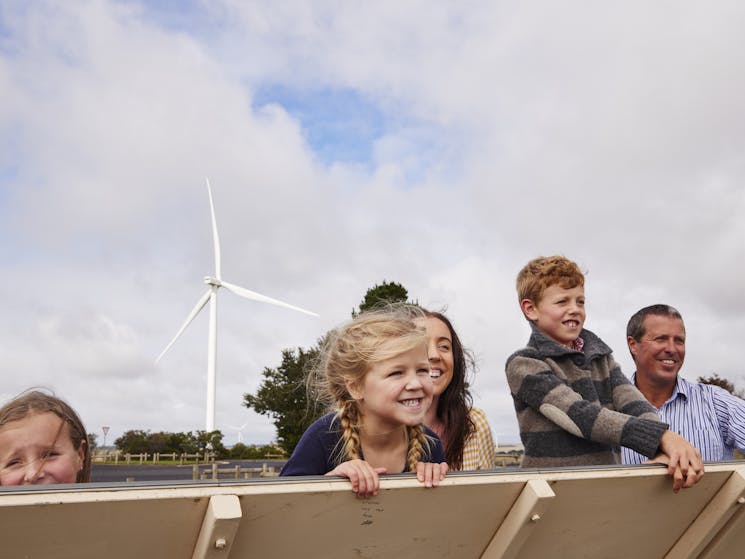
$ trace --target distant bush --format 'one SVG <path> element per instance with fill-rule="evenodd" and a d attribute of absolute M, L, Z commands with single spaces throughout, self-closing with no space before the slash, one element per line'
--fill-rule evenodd
<path fill-rule="evenodd" d="M 187 433 L 152 432 L 141 430 L 129 430 L 114 441 L 115 447 L 125 453 L 135 454 L 150 453 L 160 453 L 164 454 L 175 453 L 179 454 L 184 453 L 189 454 L 202 453 L 206 451 L 209 444 L 218 458 L 224 457 L 228 455 L 227 451 L 222 443 L 223 435 L 219 430 L 208 432 L 199 430 Z"/>
<path fill-rule="evenodd" d="M 264 459 L 269 455 L 283 454 L 283 451 L 274 445 L 246 445 L 242 443 L 237 443 L 229 449 L 229 454 L 230 458 L 235 459 L 259 460 Z"/>

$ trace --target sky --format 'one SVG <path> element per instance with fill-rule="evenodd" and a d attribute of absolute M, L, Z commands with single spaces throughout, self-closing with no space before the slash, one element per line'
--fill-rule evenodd
<path fill-rule="evenodd" d="M 745 373 L 739 353 L 745 334 L 745 4 L 733 0 L 596 3 L 584 1 L 402 0 L 380 2 L 223 0 L 176 2 L 0 0 L 0 362 L 2 402 L 33 386 L 46 387 L 78 409 L 88 429 L 109 444 L 126 430 L 187 431 L 204 428 L 208 321 L 206 308 L 156 366 L 155 361 L 206 288 L 202 277 L 215 274 L 206 177 L 212 186 L 226 281 L 319 313 L 319 318 L 240 298 L 222 289 L 218 296 L 217 424 L 227 442 L 268 443 L 276 438 L 271 420 L 242 406 L 243 394 L 258 389 L 264 368 L 280 365 L 282 349 L 312 346 L 326 331 L 349 319 L 368 288 L 384 281 L 399 281 L 422 306 L 445 310 L 479 364 L 472 385 L 475 405 L 485 410 L 499 444 L 520 440 L 513 407 L 504 376 L 505 359 L 528 341 L 529 328 L 518 307 L 514 284 L 518 270 L 533 257 L 563 253 L 586 271 L 587 327 L 608 342 L 626 374 L 634 372 L 624 341 L 629 315 L 651 303 L 669 303 L 685 316 L 688 339 L 683 375 L 691 380 L 714 372 L 745 389 Z"/>

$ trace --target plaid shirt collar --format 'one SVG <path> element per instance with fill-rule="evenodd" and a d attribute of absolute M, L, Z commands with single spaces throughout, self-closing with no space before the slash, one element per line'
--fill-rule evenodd
<path fill-rule="evenodd" d="M 580 337 L 579 337 L 572 342 L 572 349 L 579 352 L 583 352 L 584 344 L 584 340 Z"/>

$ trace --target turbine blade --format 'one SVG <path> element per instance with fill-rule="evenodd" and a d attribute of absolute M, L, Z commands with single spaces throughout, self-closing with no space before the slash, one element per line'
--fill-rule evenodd
<path fill-rule="evenodd" d="M 199 300 L 188 316 L 186 320 L 178 332 L 156 359 L 155 361 L 156 365 L 160 360 L 176 341 L 192 321 L 206 304 L 209 299 L 211 292 L 210 288 Z"/>
<path fill-rule="evenodd" d="M 222 281 L 221 286 L 238 295 L 248 299 L 272 304 L 307 314 L 313 316 L 319 316 L 318 314 L 284 302 L 260 294 L 230 283 Z"/>
<path fill-rule="evenodd" d="M 213 201 L 209 179 L 206 178 L 207 187 L 210 205 L 213 236 L 215 263 L 215 269 L 216 279 L 221 280 L 221 256 L 219 238 L 215 214 Z"/>

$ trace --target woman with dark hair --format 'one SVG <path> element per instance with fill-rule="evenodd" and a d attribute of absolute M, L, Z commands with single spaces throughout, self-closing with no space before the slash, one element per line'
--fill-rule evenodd
<path fill-rule="evenodd" d="M 463 347 L 449 319 L 441 313 L 422 309 L 426 317 L 426 326 L 429 340 L 428 353 L 434 392 L 433 402 L 424 418 L 424 423 L 439 436 L 445 449 L 445 455 L 449 468 L 453 470 L 477 470 L 494 468 L 496 463 L 496 451 L 492 433 L 484 412 L 472 406 L 472 400 L 466 376 L 468 370 L 474 368 L 474 361 L 469 351 Z"/>

